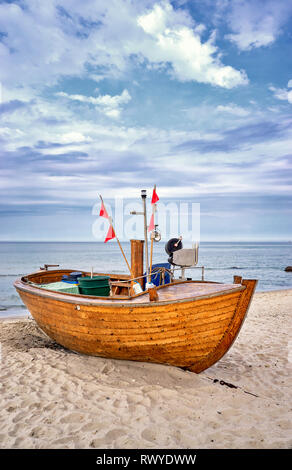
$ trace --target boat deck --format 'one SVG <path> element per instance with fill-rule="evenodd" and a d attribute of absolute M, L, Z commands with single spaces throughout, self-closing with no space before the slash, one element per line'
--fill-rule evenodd
<path fill-rule="evenodd" d="M 191 281 L 183 281 L 157 288 L 157 292 L 159 297 L 157 303 L 163 302 L 167 303 L 172 302 L 211 296 L 218 295 L 222 293 L 230 293 L 246 288 L 239 284 L 226 284 L 209 282 Z M 43 297 L 53 298 L 67 302 L 85 304 L 109 304 L 113 305 L 130 304 L 149 304 L 149 292 L 144 292 L 132 297 L 121 296 L 107 297 L 102 297 L 88 296 L 77 294 L 72 294 L 45 289 L 36 285 L 26 284 L 19 280 L 15 282 L 16 287 L 27 292 L 33 292 Z"/>
<path fill-rule="evenodd" d="M 157 290 L 159 301 L 171 301 L 180 300 L 214 294 L 219 293 L 226 291 L 231 291 L 238 290 L 241 286 L 238 284 L 222 284 L 202 282 L 188 282 L 184 283 L 180 283 L 169 285 Z M 149 302 L 149 296 L 147 292 L 142 295 L 131 300 L 136 303 L 140 303 Z"/>

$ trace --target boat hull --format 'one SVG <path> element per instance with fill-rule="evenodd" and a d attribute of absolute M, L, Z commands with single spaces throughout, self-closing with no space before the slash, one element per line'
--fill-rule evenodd
<path fill-rule="evenodd" d="M 41 329 L 52 339 L 66 348 L 84 354 L 110 358 L 167 364 L 184 368 L 199 373 L 219 360 L 229 349 L 236 337 L 245 318 L 257 281 L 253 280 L 244 280 L 235 291 L 220 292 L 210 295 L 205 295 L 175 301 L 138 303 L 134 302 L 117 302 L 95 301 L 85 298 L 49 293 L 44 293 L 38 288 L 34 289 L 19 280 L 15 286 L 22 300 Z"/>

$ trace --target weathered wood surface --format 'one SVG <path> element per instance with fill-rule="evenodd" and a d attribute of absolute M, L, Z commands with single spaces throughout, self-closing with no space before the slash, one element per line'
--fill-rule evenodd
<path fill-rule="evenodd" d="M 130 299 L 112 300 L 45 291 L 26 284 L 19 279 L 14 285 L 40 328 L 55 341 L 67 348 L 85 354 L 122 359 L 170 364 L 199 372 L 213 364 L 228 350 L 237 335 L 249 305 L 256 281 L 242 281 L 242 284 L 224 284 L 188 281 L 158 288 L 159 301 L 150 303 L 148 294 L 143 294 Z"/>
<path fill-rule="evenodd" d="M 131 240 L 131 271 L 134 279 L 143 276 L 143 268 L 144 264 L 143 260 L 144 246 L 144 240 Z M 142 279 L 138 279 L 138 281 L 142 287 L 143 289 L 144 280 Z"/>

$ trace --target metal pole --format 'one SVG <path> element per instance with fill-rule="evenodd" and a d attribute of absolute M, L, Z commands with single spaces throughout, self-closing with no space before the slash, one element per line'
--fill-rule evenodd
<path fill-rule="evenodd" d="M 156 203 L 152 204 L 152 211 L 154 227 L 154 234 L 152 230 L 151 235 L 151 239 L 150 256 L 150 261 L 149 278 L 151 283 L 152 264 L 153 252 L 154 235 L 155 231 L 155 220 Z M 156 185 L 154 185 L 154 190 L 156 193 Z"/>
<path fill-rule="evenodd" d="M 144 224 L 144 228 L 145 248 L 145 258 L 146 268 L 147 282 L 151 282 L 149 280 L 149 268 L 148 249 L 148 245 L 147 226 L 147 222 L 146 203 L 146 196 L 147 198 L 146 190 L 141 190 L 141 196 L 143 203 Z"/>

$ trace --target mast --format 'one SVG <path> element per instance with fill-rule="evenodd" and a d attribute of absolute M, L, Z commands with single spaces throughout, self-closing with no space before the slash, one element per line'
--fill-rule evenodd
<path fill-rule="evenodd" d="M 147 218 L 146 205 L 146 201 L 147 195 L 146 190 L 141 190 L 141 196 L 143 204 L 144 225 L 144 229 L 145 249 L 145 254 L 146 272 L 146 276 L 147 282 L 151 282 L 149 280 L 149 268 L 148 249 L 148 245 L 147 226 Z"/>
<path fill-rule="evenodd" d="M 152 229 L 151 234 L 151 238 L 150 257 L 150 262 L 149 277 L 151 283 L 152 264 L 153 254 L 153 244 L 155 236 L 155 231 L 156 227 L 155 225 L 155 221 L 156 203 L 153 203 L 152 206 L 152 215 L 153 219 L 154 231 Z M 154 186 L 154 192 L 156 192 L 156 183 Z"/>

